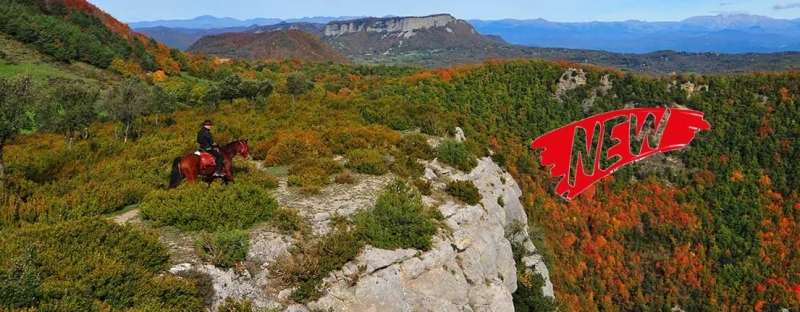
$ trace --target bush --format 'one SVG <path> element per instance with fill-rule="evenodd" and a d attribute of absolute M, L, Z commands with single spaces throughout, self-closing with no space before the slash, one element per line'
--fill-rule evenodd
<path fill-rule="evenodd" d="M 272 218 L 271 223 L 284 234 L 289 235 L 299 232 L 304 233 L 309 230 L 309 226 L 300 215 L 297 209 L 278 208 L 275 212 Z"/>
<path fill-rule="evenodd" d="M 159 242 L 157 234 L 116 224 L 111 221 L 98 217 L 66 221 L 54 225 L 38 224 L 16 228 L 4 228 L 0 235 L 0 291 L 0 308 L 27 307 L 50 311 L 87 311 L 105 307 L 109 310 L 122 310 L 132 308 L 158 310 L 165 309 L 195 311 L 203 308 L 201 300 L 195 297 L 197 290 L 191 282 L 168 277 L 155 277 L 159 273 L 168 268 L 169 253 L 168 248 Z"/>
<path fill-rule="evenodd" d="M 404 152 L 407 155 L 413 158 L 419 159 L 430 160 L 434 159 L 436 155 L 436 152 L 430 144 L 428 144 L 426 137 L 421 134 L 413 133 L 404 137 L 398 144 L 398 148 Z"/>
<path fill-rule="evenodd" d="M 265 160 L 265 164 L 269 166 L 290 164 L 296 160 L 311 157 L 319 157 L 328 156 L 331 154 L 330 150 L 326 147 L 325 143 L 317 132 L 302 130 L 292 132 L 282 133 L 278 135 L 278 140 L 273 147 L 270 148 Z"/>
<path fill-rule="evenodd" d="M 447 184 L 445 191 L 452 196 L 457 198 L 465 203 L 469 205 L 476 205 L 482 200 L 482 196 L 477 188 L 472 181 L 452 181 Z"/>
<path fill-rule="evenodd" d="M 381 175 L 387 173 L 389 169 L 381 153 L 376 150 L 355 149 L 347 153 L 348 162 L 346 163 L 346 167 L 354 170 L 359 173 L 375 175 Z"/>
<path fill-rule="evenodd" d="M 391 171 L 401 177 L 406 178 L 416 178 L 421 177 L 424 173 L 425 169 L 424 165 L 416 161 L 416 158 L 404 154 L 401 152 L 397 151 L 393 153 L 394 159 L 393 163 L 391 165 Z"/>
<path fill-rule="evenodd" d="M 423 195 L 431 195 L 432 191 L 431 190 L 431 182 L 426 180 L 420 179 L 417 179 L 413 180 L 414 185 L 416 186 L 419 192 Z"/>
<path fill-rule="evenodd" d="M 344 168 L 344 166 L 338 162 L 332 159 L 328 158 L 303 158 L 292 163 L 289 170 L 289 174 L 294 174 L 301 173 L 310 168 L 318 168 L 323 170 L 326 175 L 336 174 L 342 172 Z"/>
<path fill-rule="evenodd" d="M 249 243 L 250 235 L 248 231 L 238 230 L 223 230 L 213 233 L 202 231 L 198 236 L 196 243 L 196 248 L 200 257 L 212 263 L 216 266 L 226 268 L 231 267 L 237 262 L 244 261 L 249 247 Z"/>
<path fill-rule="evenodd" d="M 287 178 L 287 186 L 314 187 L 318 187 L 326 185 L 330 183 L 330 179 L 328 175 L 325 170 L 320 168 L 310 167 L 311 168 L 306 168 L 302 171 L 291 175 Z"/>
<path fill-rule="evenodd" d="M 339 127 L 335 128 L 326 134 L 325 137 L 329 143 L 333 153 L 343 155 L 351 150 L 358 149 L 387 149 L 401 141 L 401 135 L 397 132 L 382 125 L 372 125 L 368 126 L 361 126 Z"/>
<path fill-rule="evenodd" d="M 354 259 L 364 244 L 353 230 L 347 228 L 346 223 L 333 228 L 329 235 L 313 241 L 299 240 L 289 248 L 289 254 L 282 254 L 269 269 L 273 278 L 280 277 L 290 287 L 297 287 L 290 296 L 293 300 L 300 303 L 306 303 L 320 298 L 322 294 L 317 288 L 329 273 L 340 268 L 346 263 Z"/>
<path fill-rule="evenodd" d="M 183 188 L 168 190 L 156 190 L 147 195 L 139 207 L 143 218 L 152 221 L 157 226 L 173 226 L 185 231 L 197 231 L 204 230 L 212 232 L 222 228 L 229 229 L 245 229 L 256 223 L 268 220 L 277 208 L 277 201 L 265 189 L 251 184 L 245 181 L 231 184 L 227 186 L 217 183 L 208 186 L 203 183 L 199 183 Z"/>
<path fill-rule="evenodd" d="M 441 143 L 437 148 L 437 152 L 439 160 L 444 163 L 452 166 L 464 172 L 469 172 L 477 166 L 477 160 L 475 156 L 469 153 L 465 145 L 452 139 L 448 139 Z"/>
<path fill-rule="evenodd" d="M 431 245 L 431 238 L 436 230 L 435 224 L 425 213 L 425 208 L 420 195 L 415 189 L 402 180 L 396 179 L 384 189 L 377 199 L 375 209 L 367 211 L 362 209 L 354 218 L 357 227 L 367 239 L 368 243 L 378 248 L 393 250 L 399 248 L 414 248 L 427 251 Z"/>

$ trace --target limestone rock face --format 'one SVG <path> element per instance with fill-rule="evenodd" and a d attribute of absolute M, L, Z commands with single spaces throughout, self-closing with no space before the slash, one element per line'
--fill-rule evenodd
<path fill-rule="evenodd" d="M 404 17 L 376 19 L 364 19 L 353 21 L 331 22 L 326 25 L 324 31 L 324 36 L 338 36 L 346 34 L 361 32 L 400 32 L 407 38 L 414 35 L 414 31 L 436 27 L 444 27 L 452 23 L 465 23 L 448 14 L 434 15 L 422 17 Z"/>
<path fill-rule="evenodd" d="M 514 180 L 487 157 L 480 160 L 478 166 L 470 173 L 442 170 L 443 166 L 435 161 L 427 164 L 426 180 L 472 180 L 479 189 L 483 197 L 481 204 L 469 206 L 449 199 L 438 206 L 449 229 L 434 236 L 431 251 L 400 250 L 390 251 L 367 247 L 358 258 L 330 276 L 326 281 L 329 288 L 328 294 L 319 300 L 307 306 L 311 309 L 342 311 L 514 311 L 512 296 L 517 287 L 516 267 L 512 254 L 511 242 L 518 242 L 524 245 L 529 254 L 523 260 L 527 265 L 545 277 L 544 293 L 553 297 L 553 291 L 548 272 L 527 235 L 527 218 L 519 199 L 521 190 Z M 358 274 L 356 285 L 348 284 Z M 503 198 L 503 207 L 498 202 L 499 196 Z M 358 266 L 366 267 L 360 274 Z M 425 202 L 437 202 L 429 197 Z"/>
<path fill-rule="evenodd" d="M 271 232 L 268 228 L 258 228 L 253 231 L 245 264 L 227 270 L 200 263 L 182 263 L 172 268 L 173 273 L 183 270 L 195 269 L 210 275 L 215 292 L 211 309 L 215 309 L 227 297 L 240 300 L 252 300 L 256 307 L 281 308 L 285 311 L 310 311 L 314 310 L 357 311 L 514 311 L 512 295 L 517 289 L 516 265 L 512 253 L 512 242 L 524 246 L 526 253 L 522 260 L 527 267 L 541 274 L 545 279 L 544 294 L 553 297 L 553 290 L 547 269 L 528 236 L 527 217 L 520 201 L 521 189 L 511 176 L 492 161 L 490 157 L 480 158 L 477 167 L 467 174 L 437 161 L 421 161 L 426 167 L 423 179 L 430 181 L 434 191 L 431 196 L 423 196 L 423 202 L 438 209 L 444 217 L 443 225 L 432 240 L 432 248 L 427 251 L 409 249 L 387 250 L 366 246 L 355 259 L 329 274 L 322 284 L 326 292 L 319 300 L 304 305 L 292 303 L 289 299 L 292 289 L 283 289 L 280 283 L 273 283 L 267 273 L 269 268 L 295 241 L 292 237 Z M 341 186 L 349 189 L 333 189 L 315 197 L 292 198 L 283 185 L 274 191 L 281 205 L 301 209 L 301 215 L 310 221 L 316 235 L 326 235 L 332 214 L 351 215 L 357 208 L 373 206 L 378 190 L 392 180 L 387 176 L 363 178 L 355 185 Z M 483 197 L 478 205 L 467 205 L 444 193 L 446 183 L 453 180 L 472 180 Z M 361 195 L 350 194 L 348 190 Z"/>

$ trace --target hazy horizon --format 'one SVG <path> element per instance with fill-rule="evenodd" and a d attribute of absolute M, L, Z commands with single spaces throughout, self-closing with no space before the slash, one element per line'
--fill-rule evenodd
<path fill-rule="evenodd" d="M 142 0 L 134 2 L 111 0 L 93 0 L 92 3 L 125 23 L 165 20 L 185 20 L 207 15 L 222 18 L 228 17 L 240 20 L 260 18 L 294 19 L 315 17 L 362 16 L 422 16 L 444 13 L 450 14 L 460 19 L 480 19 L 484 20 L 517 19 L 521 20 L 542 18 L 554 22 L 577 22 L 637 20 L 650 22 L 663 21 L 678 21 L 695 16 L 712 16 L 720 14 L 749 14 L 781 19 L 795 19 L 800 17 L 800 2 L 789 3 L 767 2 L 760 0 L 729 0 L 724 2 L 703 0 L 692 1 L 686 0 L 665 1 L 643 0 L 611 0 L 603 2 L 580 0 L 557 1 L 553 0 L 526 1 L 522 0 L 509 0 L 502 3 L 492 2 L 443 0 L 438 1 L 408 0 L 401 3 L 357 0 L 309 0 L 302 3 L 282 2 L 270 0 L 258 2 L 238 0 L 228 0 L 224 2 L 209 0 L 176 0 L 170 1 Z M 155 6 L 160 10 L 152 10 Z"/>

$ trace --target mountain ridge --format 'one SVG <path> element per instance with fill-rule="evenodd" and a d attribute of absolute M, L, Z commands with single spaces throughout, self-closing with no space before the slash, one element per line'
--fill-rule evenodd
<path fill-rule="evenodd" d="M 647 53 L 666 49 L 679 52 L 768 53 L 800 50 L 800 19 L 778 19 L 760 15 L 742 14 L 698 15 L 678 21 L 646 21 L 636 20 L 616 21 L 562 22 L 550 21 L 543 18 L 529 19 L 506 19 L 492 20 L 466 19 L 481 35 L 494 35 L 511 44 L 538 47 L 600 50 L 621 53 Z M 325 24 L 329 22 L 348 20 L 345 16 L 318 22 L 313 21 L 309 18 L 292 20 Z M 725 30 L 737 30 L 743 33 L 718 33 Z M 259 26 L 276 25 L 279 21 L 271 21 Z M 287 23 L 292 19 L 280 20 Z M 638 43 L 631 47 L 631 42 Z"/>

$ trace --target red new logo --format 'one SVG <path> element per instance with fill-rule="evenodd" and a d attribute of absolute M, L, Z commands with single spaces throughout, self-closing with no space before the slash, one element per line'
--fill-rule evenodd
<path fill-rule="evenodd" d="M 685 109 L 651 108 L 634 108 L 607 112 L 584 119 L 551 131 L 541 136 L 532 142 L 531 147 L 544 149 L 541 153 L 541 164 L 546 167 L 553 165 L 550 172 L 553 177 L 563 177 L 554 190 L 567 201 L 569 201 L 597 181 L 609 175 L 622 166 L 658 153 L 681 149 L 690 143 L 697 131 L 710 129 L 710 125 L 703 118 L 703 112 Z M 573 147 L 576 138 L 584 138 L 585 146 L 576 148 L 577 153 L 573 156 Z M 612 162 L 605 168 L 601 168 L 601 161 L 607 159 Z M 606 149 L 603 145 L 604 138 L 612 142 Z M 607 125 L 613 122 L 618 123 L 608 132 Z M 634 142 L 642 144 L 631 144 L 631 133 L 635 138 Z M 594 132 L 586 132 L 590 128 L 594 128 Z M 650 127 L 644 127 L 647 120 Z M 578 134 L 579 130 L 585 134 Z"/>

